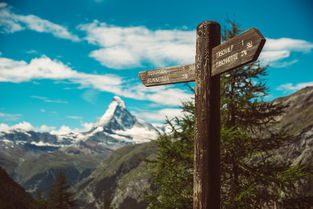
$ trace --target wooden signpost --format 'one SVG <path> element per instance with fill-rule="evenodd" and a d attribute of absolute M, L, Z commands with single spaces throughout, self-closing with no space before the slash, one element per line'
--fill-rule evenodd
<path fill-rule="evenodd" d="M 220 78 L 220 74 L 239 67 L 251 62 L 256 61 L 265 43 L 265 39 L 257 29 L 253 28 L 237 36 L 226 42 L 220 44 L 220 25 L 212 21 L 206 21 L 198 25 L 197 29 L 196 52 L 196 57 L 195 64 L 184 65 L 175 67 L 163 68 L 140 72 L 139 76 L 145 86 L 153 86 L 192 81 L 196 81 L 195 94 L 195 131 L 194 154 L 194 193 L 193 209 L 220 209 Z"/>

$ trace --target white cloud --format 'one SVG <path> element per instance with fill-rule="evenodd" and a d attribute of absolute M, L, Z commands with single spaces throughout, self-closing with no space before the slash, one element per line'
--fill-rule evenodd
<path fill-rule="evenodd" d="M 18 130 L 29 131 L 34 130 L 34 127 L 29 123 L 24 121 L 22 122 L 21 122 L 17 124 L 10 126 L 6 124 L 0 124 L 0 131 L 4 131 L 5 132 L 13 130 Z"/>
<path fill-rule="evenodd" d="M 81 123 L 81 128 L 75 128 L 73 129 L 66 125 L 62 125 L 62 126 L 58 128 L 54 126 L 45 125 L 45 124 L 42 125 L 38 127 L 34 127 L 33 125 L 28 122 L 23 121 L 23 122 L 18 123 L 11 126 L 8 125 L 4 123 L 0 123 L 0 132 L 8 132 L 16 130 L 23 131 L 29 131 L 48 132 L 52 134 L 61 135 L 62 135 L 70 133 L 75 133 L 84 132 L 89 130 L 93 127 L 93 123 Z"/>
<path fill-rule="evenodd" d="M 266 43 L 262 52 L 259 59 L 260 59 L 262 64 L 266 65 L 270 65 L 270 66 L 279 68 L 286 67 L 293 64 L 298 62 L 298 60 L 296 59 L 290 61 L 290 60 L 286 61 L 286 59 L 290 57 L 293 52 L 310 53 L 313 48 L 313 43 L 303 40 L 287 38 L 273 39 L 267 38 Z"/>
<path fill-rule="evenodd" d="M 276 90 L 284 91 L 290 93 L 288 92 L 292 92 L 297 91 L 301 89 L 309 86 L 313 86 L 313 81 L 311 82 L 307 82 L 295 84 L 289 83 L 284 84 L 279 86 Z"/>
<path fill-rule="evenodd" d="M 0 132 L 6 132 L 10 130 L 10 126 L 6 125 L 8 124 L 0 123 Z"/>
<path fill-rule="evenodd" d="M 14 121 L 19 120 L 19 118 L 23 115 L 19 114 L 12 114 L 0 112 L 0 118 L 5 121 Z"/>
<path fill-rule="evenodd" d="M 177 30 L 151 30 L 143 26 L 139 26 L 121 27 L 100 22 L 96 20 L 91 23 L 79 25 L 78 28 L 87 34 L 85 38 L 89 43 L 99 46 L 100 48 L 91 52 L 89 56 L 95 59 L 105 66 L 115 69 L 127 69 L 136 67 L 140 67 L 148 63 L 156 68 L 171 65 L 187 64 L 194 63 L 195 47 L 195 31 Z M 296 52 L 305 53 L 309 53 L 313 48 L 313 43 L 304 40 L 288 38 L 284 38 L 274 39 L 268 38 L 260 57 L 261 62 L 265 65 L 269 64 L 273 67 L 279 68 L 288 66 L 297 62 L 299 60 L 288 60 L 292 53 Z"/>
<path fill-rule="evenodd" d="M 29 63 L 22 61 L 18 61 L 6 58 L 0 57 L 0 82 L 9 82 L 18 83 L 41 79 L 50 79 L 58 81 L 65 80 L 75 84 L 79 84 L 81 88 L 89 88 L 112 93 L 116 95 L 139 100 L 146 100 L 165 105 L 181 105 L 181 101 L 189 99 L 192 95 L 181 89 L 171 87 L 170 85 L 151 88 L 146 88 L 141 84 L 137 83 L 131 86 L 123 78 L 116 75 L 106 74 L 101 75 L 89 74 L 76 71 L 72 69 L 68 66 L 57 60 L 52 60 L 47 57 L 44 56 L 32 59 Z M 40 96 L 32 96 L 35 98 L 48 102 L 66 103 L 66 101 L 60 100 L 53 100 Z"/>
<path fill-rule="evenodd" d="M 50 132 L 56 129 L 57 128 L 53 126 L 41 125 L 40 127 L 36 129 L 36 131 L 43 132 Z"/>
<path fill-rule="evenodd" d="M 269 51 L 282 51 L 286 50 L 291 51 L 305 52 L 309 52 L 311 51 L 313 47 L 313 43 L 308 42 L 308 41 L 296 39 L 287 38 L 273 39 L 267 38 L 266 42 L 267 42 L 264 48 L 264 50 Z"/>
<path fill-rule="evenodd" d="M 29 81 L 35 79 L 43 79 L 62 80 L 66 79 L 71 81 L 73 83 L 79 84 L 83 87 L 91 85 L 97 87 L 102 84 L 102 89 L 111 88 L 120 85 L 122 81 L 120 77 L 113 75 L 97 75 L 81 73 L 74 70 L 67 66 L 61 62 L 56 60 L 52 60 L 44 56 L 32 59 L 28 64 L 24 61 L 17 61 L 10 59 L 0 57 L 0 82 L 10 82 L 17 83 Z M 110 85 L 108 87 L 104 87 L 106 86 L 102 83 Z"/>
<path fill-rule="evenodd" d="M 163 121 L 167 118 L 171 119 L 177 116 L 181 116 L 182 114 L 182 110 L 177 108 L 167 108 L 152 112 L 143 112 L 137 113 L 138 117 L 139 117 L 145 120 L 154 121 Z"/>
<path fill-rule="evenodd" d="M 72 129 L 69 127 L 65 125 L 63 125 L 57 130 L 53 130 L 49 133 L 56 135 L 62 135 L 71 133 L 75 133 L 79 130 L 77 129 Z"/>
<path fill-rule="evenodd" d="M 82 132 L 89 131 L 92 127 L 93 129 L 94 124 L 95 123 L 81 123 L 82 128 L 81 129 Z"/>
<path fill-rule="evenodd" d="M 38 96 L 31 96 L 31 98 L 39 99 L 39 100 L 49 103 L 58 103 L 67 104 L 68 102 L 69 101 L 59 100 L 61 99 L 53 100 L 52 100 L 46 97 Z"/>
<path fill-rule="evenodd" d="M 68 116 L 66 117 L 72 119 L 77 120 L 81 120 L 83 118 L 80 116 L 71 115 L 73 116 Z"/>
<path fill-rule="evenodd" d="M 145 63 L 150 63 L 156 67 L 160 67 L 169 64 L 188 64 L 194 62 L 195 48 L 195 31 L 171 30 L 151 30 L 143 26 L 119 27 L 120 26 L 109 25 L 95 20 L 91 23 L 81 25 L 77 27 L 87 33 L 86 40 L 92 44 L 97 45 L 102 48 L 90 52 L 90 57 L 92 57 L 99 61 L 103 65 L 115 69 L 122 69 L 142 66 Z"/>
<path fill-rule="evenodd" d="M 53 23 L 49 21 L 33 15 L 18 15 L 12 12 L 11 11 L 9 6 L 5 3 L 0 3 L 0 29 L 2 33 L 12 33 L 23 30 L 27 29 L 43 33 L 49 33 L 56 37 L 60 38 L 67 39 L 74 41 L 79 41 L 79 37 L 69 32 L 66 27 Z"/>
<path fill-rule="evenodd" d="M 18 123 L 14 125 L 10 126 L 6 124 L 2 123 L 0 125 L 0 132 L 9 132 L 14 130 L 25 131 L 34 131 L 45 132 L 49 132 L 56 129 L 55 128 L 54 126 L 41 125 L 39 128 L 36 128 L 31 124 L 28 122 L 23 121 L 23 122 Z"/>

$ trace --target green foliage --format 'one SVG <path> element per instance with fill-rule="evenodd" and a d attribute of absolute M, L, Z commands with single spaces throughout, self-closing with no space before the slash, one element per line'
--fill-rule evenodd
<path fill-rule="evenodd" d="M 271 126 L 275 123 L 275 118 L 283 113 L 286 107 L 277 103 L 267 103 L 262 100 L 267 94 L 267 88 L 265 84 L 266 68 L 255 62 L 227 73 L 221 76 L 221 120 L 222 124 L 221 137 L 221 203 L 223 209 L 236 209 L 281 208 L 285 208 L 286 202 L 298 199 L 302 197 L 295 187 L 301 185 L 301 180 L 308 174 L 299 166 L 290 167 L 277 153 L 277 149 L 291 142 L 293 138 L 285 133 L 272 130 Z M 172 134 L 161 136 L 156 144 L 159 150 L 155 159 L 151 161 L 154 191 L 149 197 L 151 209 L 185 209 L 192 208 L 193 166 L 194 110 L 193 102 L 183 103 L 184 116 L 167 122 L 172 128 Z M 222 37 L 225 41 L 235 36 L 241 31 L 237 25 L 231 22 L 230 27 L 225 29 Z M 304 208 L 310 197 L 306 197 L 296 208 Z"/>
<path fill-rule="evenodd" d="M 192 191 L 193 171 L 192 167 L 193 161 L 193 123 L 189 122 L 193 120 L 191 114 L 186 114 L 182 120 L 178 119 L 175 122 L 167 121 L 173 128 L 174 133 L 172 134 L 176 137 L 168 136 L 162 136 L 155 142 L 159 150 L 155 159 L 150 161 L 154 166 L 154 171 L 152 174 L 152 181 L 155 183 L 154 194 L 148 197 L 148 201 L 151 202 L 151 208 L 183 208 L 185 209 L 192 208 Z M 185 104 L 184 108 L 186 112 L 191 104 Z M 173 127 L 180 126 L 180 131 Z"/>
<path fill-rule="evenodd" d="M 58 174 L 48 193 L 49 198 L 48 199 L 48 208 L 51 209 L 70 209 L 74 207 L 75 205 L 75 201 L 73 198 L 73 194 L 69 191 L 68 191 L 70 186 L 67 183 L 66 178 L 64 174 L 60 173 L 61 174 Z"/>

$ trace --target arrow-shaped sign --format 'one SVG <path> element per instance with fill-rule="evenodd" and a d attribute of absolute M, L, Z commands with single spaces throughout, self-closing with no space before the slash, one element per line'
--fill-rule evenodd
<path fill-rule="evenodd" d="M 239 67 L 249 63 L 257 60 L 264 45 L 266 40 L 259 31 L 255 28 L 251 28 L 245 32 L 217 46 L 212 49 L 212 76 L 220 74 Z M 188 64 L 179 66 L 163 68 L 140 72 L 139 76 L 145 86 L 153 86 L 177 83 L 195 81 L 195 64 Z"/>
<path fill-rule="evenodd" d="M 212 49 L 212 75 L 214 76 L 244 65 L 257 60 L 264 45 L 266 40 L 256 28 L 252 28 L 247 31 L 217 46 Z"/>
<path fill-rule="evenodd" d="M 146 71 L 141 72 L 138 74 L 141 80 L 145 86 L 152 86 L 169 84 L 185 82 L 194 81 L 195 79 L 195 65 L 193 64 L 187 64 L 189 65 L 184 65 L 172 67 L 162 68 Z"/>

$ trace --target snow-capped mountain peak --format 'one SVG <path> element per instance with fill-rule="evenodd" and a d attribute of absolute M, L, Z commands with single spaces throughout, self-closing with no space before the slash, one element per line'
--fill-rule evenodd
<path fill-rule="evenodd" d="M 145 142 L 157 139 L 159 132 L 154 126 L 144 121 L 137 118 L 128 111 L 124 101 L 115 95 L 104 114 L 92 125 L 88 131 L 81 132 L 78 130 L 72 130 L 66 126 L 62 126 L 59 131 L 39 132 L 26 122 L 10 127 L 7 125 L 0 125 L 0 149 L 2 144 L 6 147 L 8 143 L 6 141 L 12 141 L 16 146 L 25 147 L 25 150 L 29 150 L 28 146 L 33 150 L 53 150 L 61 148 L 67 149 L 68 147 L 86 145 L 91 146 L 91 151 L 93 146 L 101 146 L 110 149 L 115 149 L 128 144 L 133 144 Z"/>
<path fill-rule="evenodd" d="M 110 104 L 115 103 L 117 103 L 117 105 L 123 108 L 126 108 L 125 102 L 119 97 L 118 96 L 114 96 L 113 99 L 112 103 Z"/>
<path fill-rule="evenodd" d="M 94 128 L 103 127 L 104 129 L 111 130 L 123 130 L 132 127 L 136 121 L 136 119 L 126 108 L 125 102 L 119 97 L 115 96 L 114 96 L 112 101 L 105 112 L 99 120 L 94 124 Z"/>
<path fill-rule="evenodd" d="M 105 112 L 102 117 L 97 120 L 94 124 L 92 129 L 86 133 L 87 138 L 99 141 L 107 140 L 108 137 L 117 140 L 113 143 L 117 144 L 124 143 L 140 143 L 156 139 L 158 137 L 159 131 L 154 127 L 150 124 L 144 121 L 137 118 L 128 111 L 126 107 L 125 102 L 119 97 L 115 96 Z"/>

